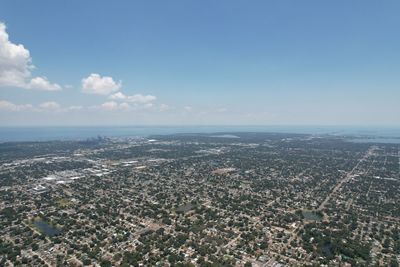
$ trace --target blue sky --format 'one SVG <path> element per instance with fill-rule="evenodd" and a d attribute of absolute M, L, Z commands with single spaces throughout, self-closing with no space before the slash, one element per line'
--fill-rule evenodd
<path fill-rule="evenodd" d="M 302 125 L 400 125 L 400 1 L 390 1 L 187 1 L 12 1 L 2 0 L 0 11 L 0 78 L 0 125 L 122 125 L 149 124 L 186 125 L 193 124 Z"/>

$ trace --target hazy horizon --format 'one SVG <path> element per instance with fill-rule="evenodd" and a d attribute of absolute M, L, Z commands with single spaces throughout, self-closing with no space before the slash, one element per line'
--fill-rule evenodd
<path fill-rule="evenodd" d="M 282 133 L 294 134 L 317 135 L 325 136 L 326 135 L 337 136 L 360 139 L 361 137 L 371 138 L 376 142 L 400 143 L 400 127 L 394 127 L 366 126 L 362 127 L 342 126 L 328 126 L 282 125 L 269 126 L 253 125 L 178 125 L 173 126 L 169 125 L 141 125 L 129 126 L 123 125 L 121 126 L 28 126 L 6 127 L 0 127 L 0 142 L 40 141 L 69 140 L 78 140 L 95 138 L 99 136 L 106 137 L 147 137 L 157 135 L 194 134 L 213 133 Z"/>

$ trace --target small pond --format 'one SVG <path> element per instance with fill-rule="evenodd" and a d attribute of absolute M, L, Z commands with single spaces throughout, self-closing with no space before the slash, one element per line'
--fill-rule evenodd
<path fill-rule="evenodd" d="M 58 229 L 50 225 L 46 222 L 42 220 L 35 220 L 34 223 L 35 227 L 41 232 L 51 237 L 61 234 L 61 230 Z"/>
<path fill-rule="evenodd" d="M 315 211 L 305 210 L 301 212 L 303 213 L 302 214 L 305 220 L 312 221 L 321 221 L 323 218 L 323 216 L 319 213 Z"/>

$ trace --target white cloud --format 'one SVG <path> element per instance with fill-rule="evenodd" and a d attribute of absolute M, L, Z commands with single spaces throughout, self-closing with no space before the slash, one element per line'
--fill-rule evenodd
<path fill-rule="evenodd" d="M 6 27 L 4 23 L 0 23 L 0 85 L 5 86 L 11 86 L 22 87 L 25 85 L 25 81 L 30 75 L 31 69 L 33 69 L 31 62 L 30 52 L 21 44 L 15 44 L 9 41 L 9 37 L 6 31 Z"/>
<path fill-rule="evenodd" d="M 117 102 L 113 101 L 108 101 L 110 102 L 106 102 L 100 105 L 102 106 L 99 106 L 103 109 L 108 110 L 113 110 L 117 109 L 119 105 L 118 104 Z"/>
<path fill-rule="evenodd" d="M 146 110 L 155 108 L 155 105 L 153 103 L 141 104 L 142 105 L 135 104 L 131 104 L 127 102 L 117 103 L 119 102 L 113 101 L 109 101 L 100 105 L 94 106 L 89 107 L 89 109 L 94 109 L 110 111 L 122 110 L 126 111 L 129 110 L 131 111 Z"/>
<path fill-rule="evenodd" d="M 78 111 L 83 109 L 83 106 L 71 106 L 67 108 L 69 109 L 67 110 L 74 111 Z"/>
<path fill-rule="evenodd" d="M 192 109 L 192 107 L 190 106 L 185 106 L 184 109 L 186 111 L 191 111 Z"/>
<path fill-rule="evenodd" d="M 104 103 L 99 106 L 98 107 L 98 108 L 109 111 L 118 110 L 127 110 L 131 108 L 131 106 L 127 103 L 126 102 L 120 103 L 120 104 L 114 101 L 109 101 Z"/>
<path fill-rule="evenodd" d="M 58 111 L 62 111 L 61 107 L 58 103 L 53 101 L 45 102 L 42 103 L 35 107 L 31 104 L 21 104 L 21 105 L 13 103 L 8 101 L 2 100 L 0 100 L 0 110 L 13 111 L 43 111 L 48 110 L 53 111 L 57 110 Z"/>
<path fill-rule="evenodd" d="M 60 109 L 61 106 L 56 102 L 52 101 L 48 101 L 50 102 L 45 102 L 40 104 L 39 107 L 46 110 L 55 110 Z"/>
<path fill-rule="evenodd" d="M 131 108 L 131 107 L 128 103 L 124 102 L 125 103 L 120 103 L 120 104 L 114 101 L 109 101 L 104 103 L 99 106 L 97 106 L 101 109 L 110 111 L 115 110 L 127 110 Z"/>
<path fill-rule="evenodd" d="M 146 95 L 136 94 L 131 96 L 130 97 L 129 95 L 127 100 L 130 102 L 139 103 L 149 103 L 157 99 L 156 98 L 156 97 L 152 95 Z"/>
<path fill-rule="evenodd" d="M 0 101 L 0 109 L 5 110 L 14 110 L 16 109 L 16 105 L 13 103 L 7 101 L 1 100 Z"/>
<path fill-rule="evenodd" d="M 107 95 L 117 91 L 122 87 L 121 81 L 117 82 L 111 77 L 107 76 L 105 76 L 101 77 L 99 74 L 93 73 L 86 78 L 82 79 L 82 86 L 83 92 L 90 94 L 94 94 Z"/>
<path fill-rule="evenodd" d="M 120 92 L 116 92 L 118 93 L 115 93 L 109 97 L 110 99 L 117 100 L 126 100 L 127 98 L 127 96 Z"/>
<path fill-rule="evenodd" d="M 46 77 L 38 77 L 31 79 L 31 80 L 28 85 L 29 88 L 31 89 L 35 89 L 49 91 L 58 91 L 62 89 L 61 86 L 56 83 L 50 83 Z"/>
<path fill-rule="evenodd" d="M 128 102 L 135 103 L 146 104 L 152 102 L 156 100 L 156 97 L 152 95 L 147 95 L 137 94 L 129 96 L 126 95 L 121 92 L 118 92 L 110 96 L 110 99 L 115 100 L 123 100 Z"/>
<path fill-rule="evenodd" d="M 33 109 L 33 106 L 30 104 L 28 104 L 18 105 L 8 101 L 2 100 L 0 100 L 0 110 L 13 111 L 18 111 L 29 110 Z"/>
<path fill-rule="evenodd" d="M 49 91 L 56 91 L 62 89 L 60 85 L 50 83 L 46 77 L 39 77 L 31 78 L 31 72 L 34 67 L 32 61 L 29 50 L 25 48 L 22 44 L 14 44 L 9 40 L 9 36 L 6 30 L 6 25 L 0 21 L 0 87 L 6 87 L 6 86 Z"/>

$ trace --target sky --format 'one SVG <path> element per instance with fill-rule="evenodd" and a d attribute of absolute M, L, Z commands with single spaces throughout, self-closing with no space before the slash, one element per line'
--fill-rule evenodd
<path fill-rule="evenodd" d="M 72 0 L 68 1 L 30 1 L 0 0 L 0 126 L 97 125 L 349 125 L 400 126 L 400 1 L 339 0 L 335 1 L 306 0 L 246 1 L 227 0 L 111 1 Z"/>

